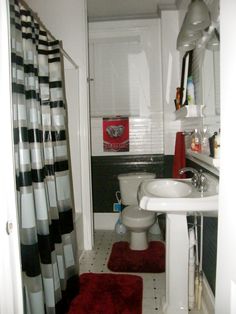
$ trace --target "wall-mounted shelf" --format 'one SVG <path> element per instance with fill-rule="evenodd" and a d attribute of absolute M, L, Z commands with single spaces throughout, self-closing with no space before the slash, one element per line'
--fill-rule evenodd
<path fill-rule="evenodd" d="M 219 159 L 212 158 L 205 154 L 191 151 L 191 149 L 187 149 L 186 152 L 186 157 L 191 160 L 202 166 L 212 172 L 217 175 L 219 175 L 219 168 L 220 164 Z"/>
<path fill-rule="evenodd" d="M 202 105 L 188 105 L 180 108 L 180 109 L 175 111 L 176 120 L 181 120 L 187 118 L 194 118 L 203 117 L 203 110 L 204 106 Z"/>

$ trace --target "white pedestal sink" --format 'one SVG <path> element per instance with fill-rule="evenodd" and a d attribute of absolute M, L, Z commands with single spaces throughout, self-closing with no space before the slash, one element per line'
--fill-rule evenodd
<path fill-rule="evenodd" d="M 162 213 L 166 213 L 166 299 L 163 305 L 163 312 L 166 314 L 188 314 L 188 263 L 189 245 L 187 221 L 187 215 L 200 212 L 207 216 L 211 216 L 216 217 L 218 209 L 218 180 L 211 175 L 205 174 L 208 181 L 208 190 L 205 192 L 200 192 L 194 187 L 189 179 L 163 179 L 145 180 L 140 186 L 138 194 L 139 204 L 141 209 Z"/>

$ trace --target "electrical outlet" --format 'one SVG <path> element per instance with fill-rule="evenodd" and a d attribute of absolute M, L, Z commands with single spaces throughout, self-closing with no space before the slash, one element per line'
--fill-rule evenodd
<path fill-rule="evenodd" d="M 121 212 L 121 204 L 119 203 L 113 203 L 113 212 Z"/>

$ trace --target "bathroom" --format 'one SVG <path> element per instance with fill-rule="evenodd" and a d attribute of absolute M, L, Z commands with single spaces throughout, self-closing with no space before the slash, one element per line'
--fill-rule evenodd
<path fill-rule="evenodd" d="M 85 1 L 49 2 L 28 0 L 27 2 L 34 11 L 38 13 L 40 18 L 55 37 L 62 40 L 64 48 L 79 66 L 79 70 L 74 68 L 65 58 L 65 73 L 67 89 L 67 103 L 73 105 L 68 107 L 69 128 L 71 147 L 71 156 L 74 197 L 74 204 L 76 211 L 76 225 L 79 250 L 90 250 L 93 246 L 94 225 L 100 228 L 97 224 L 101 223 L 99 216 L 103 212 L 98 212 L 93 221 L 93 207 L 91 193 L 92 180 L 89 174 L 91 169 L 90 158 L 91 157 L 89 128 L 90 124 L 90 117 L 88 101 L 87 74 L 88 57 L 87 52 L 87 17 Z M 232 127 L 235 115 L 235 107 L 223 104 L 232 102 L 235 83 L 234 72 L 235 41 L 227 36 L 235 26 L 234 18 L 231 14 L 235 8 L 233 1 L 228 0 L 221 3 L 221 50 L 223 54 L 221 58 L 221 117 L 222 147 L 220 165 L 220 200 L 217 247 L 217 264 L 216 277 L 212 269 L 216 252 L 216 225 L 207 219 L 204 228 L 208 234 L 206 238 L 209 242 L 210 249 L 206 249 L 210 256 L 206 257 L 205 266 L 209 277 L 208 279 L 212 290 L 216 289 L 215 296 L 215 313 L 234 313 L 235 307 L 235 301 L 233 297 L 235 290 L 236 275 L 234 266 L 236 257 L 229 244 L 235 242 L 236 235 L 233 223 L 235 219 L 235 212 L 232 207 L 234 191 L 233 186 L 229 184 L 233 170 L 233 151 L 234 133 Z M 171 164 L 174 152 L 175 135 L 178 130 L 191 130 L 201 122 L 190 119 L 185 122 L 173 119 L 175 91 L 180 82 L 181 56 L 176 49 L 176 40 L 187 5 L 179 6 L 183 1 L 178 1 L 178 10 L 172 10 L 171 4 L 163 2 L 160 6 L 162 19 L 162 33 L 160 37 L 162 44 L 162 87 L 161 91 L 163 106 L 163 134 L 158 134 L 163 140 L 162 147 L 155 147 L 146 154 L 152 154 L 152 168 L 161 165 L 160 176 L 167 177 L 171 176 Z M 15 276 L 12 282 L 16 282 L 17 273 L 17 265 L 12 265 L 12 269 L 7 271 Z M 5 222 L 15 214 L 6 212 L 6 219 L 2 221 L 1 230 L 5 230 Z M 7 250 L 8 236 L 3 232 L 3 245 L 2 250 Z M 11 299 L 12 294 L 17 291 L 17 284 L 13 291 L 7 295 L 1 304 Z M 5 118 L 1 122 L 2 133 L 10 126 L 6 124 L 7 122 Z M 2 200 L 7 199 L 4 186 L 1 190 Z M 9 164 L 11 157 L 9 152 L 9 157 L 0 164 Z M 128 154 L 124 159 L 124 163 L 130 163 Z M 10 246 L 17 250 L 16 242 Z M 159 154 L 165 158 L 154 159 Z M 1 282 L 6 282 L 3 272 Z M 112 213 L 113 201 L 108 213 Z M 10 266 L 12 262 L 6 262 L 5 267 Z M 5 1 L 1 1 L 1 8 L 4 7 Z M 112 218 L 109 224 L 113 223 L 116 218 Z M 142 150 L 139 155 L 144 159 Z M 210 243 L 213 236 L 214 244 Z M 16 296 L 15 302 L 20 302 Z M 145 158 L 143 164 L 148 163 Z M 6 179 L 3 183 L 7 186 Z M 216 286 L 213 286 L 216 278 Z M 115 161 L 120 164 L 121 160 Z M 3 9 L 0 14 L 4 14 Z"/>

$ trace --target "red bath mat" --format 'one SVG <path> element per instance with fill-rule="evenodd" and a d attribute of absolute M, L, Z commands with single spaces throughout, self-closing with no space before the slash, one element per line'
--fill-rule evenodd
<path fill-rule="evenodd" d="M 129 247 L 129 243 L 121 241 L 122 242 L 117 242 L 113 244 L 112 251 L 108 263 L 108 268 L 115 272 L 125 272 L 148 273 L 159 273 L 165 271 L 165 246 L 163 242 L 157 241 L 153 241 L 149 242 L 149 246 L 148 249 L 139 251 L 135 250 L 131 250 Z"/>
<path fill-rule="evenodd" d="M 141 277 L 135 275 L 103 274 L 85 273 L 80 276 L 80 292 L 76 298 L 72 302 L 68 314 L 138 314 L 142 314 L 142 300 L 143 282 Z"/>

